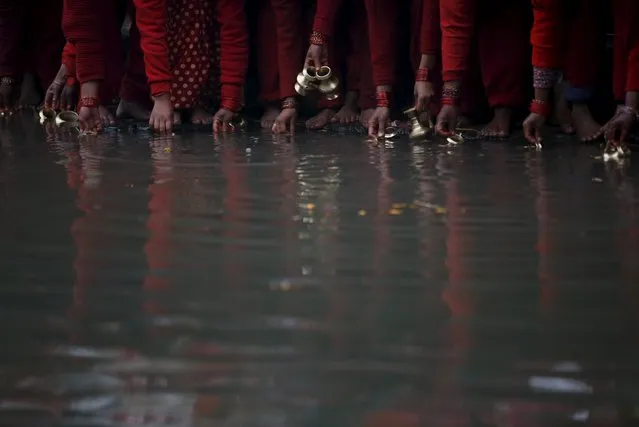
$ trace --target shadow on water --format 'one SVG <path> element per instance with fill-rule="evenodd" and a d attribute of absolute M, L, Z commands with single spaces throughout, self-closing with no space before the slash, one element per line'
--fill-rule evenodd
<path fill-rule="evenodd" d="M 610 169 L 594 158 L 599 149 L 562 141 L 538 153 L 520 144 L 474 143 L 453 147 L 398 142 L 391 147 L 371 146 L 358 137 L 306 134 L 281 140 L 254 132 L 215 140 L 207 133 L 184 132 L 173 137 L 151 139 L 143 132 L 115 131 L 80 139 L 73 132 L 36 126 L 32 117 L 22 116 L 0 125 L 0 426 L 113 426 L 146 425 L 201 426 L 363 426 L 367 427 L 631 425 L 637 413 L 637 329 L 639 290 L 639 230 L 636 168 Z"/>

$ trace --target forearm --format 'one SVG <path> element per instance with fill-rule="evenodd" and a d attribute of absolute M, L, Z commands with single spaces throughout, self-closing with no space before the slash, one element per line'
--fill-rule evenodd
<path fill-rule="evenodd" d="M 442 66 L 443 70 L 442 75 L 444 82 L 461 82 L 462 79 L 467 69 L 469 56 L 475 27 L 476 0 L 440 0 L 440 21 L 442 36 Z"/>
<path fill-rule="evenodd" d="M 531 31 L 532 61 L 533 67 L 548 69 L 561 69 L 563 64 L 562 58 L 564 41 L 563 33 L 567 30 L 562 21 L 564 2 L 556 0 L 532 0 L 534 21 Z"/>
<path fill-rule="evenodd" d="M 75 46 L 71 42 L 67 41 L 64 47 L 62 54 L 62 63 L 65 67 L 67 77 L 76 77 L 76 55 Z"/>
<path fill-rule="evenodd" d="M 317 0 L 316 10 L 313 25 L 313 31 L 321 34 L 326 37 L 330 37 L 333 35 L 336 17 L 343 0 Z"/>
<path fill-rule="evenodd" d="M 434 56 L 437 52 L 441 51 L 441 36 L 440 21 L 439 0 L 423 0 L 421 25 L 420 32 L 420 52 L 422 56 L 427 55 Z"/>
<path fill-rule="evenodd" d="M 244 1 L 238 0 L 217 0 L 217 16 L 220 26 L 221 56 L 220 60 L 221 106 L 232 111 L 237 111 L 241 108 L 242 100 L 242 90 L 245 80 L 249 57 L 249 42 L 248 31 L 244 7 Z"/>
<path fill-rule="evenodd" d="M 397 60 L 396 56 L 397 40 L 397 12 L 398 8 L 397 3 L 386 0 L 365 0 L 368 25 L 373 81 L 376 86 L 394 86 L 395 82 L 395 69 Z"/>
<path fill-rule="evenodd" d="M 91 0 L 65 0 L 64 6 L 62 27 L 66 38 L 75 48 L 75 65 L 77 78 L 82 83 L 90 81 L 100 81 L 105 79 L 105 56 L 104 41 L 101 29 L 100 18 L 96 2 Z"/>
<path fill-rule="evenodd" d="M 166 0 L 133 0 L 136 10 L 136 21 L 140 34 L 140 42 L 144 57 L 145 68 L 152 96 L 170 93 L 172 75 L 170 69 L 167 36 L 167 9 Z"/>
<path fill-rule="evenodd" d="M 277 61 L 279 69 L 280 93 L 281 98 L 287 98 L 295 96 L 294 86 L 299 66 L 303 56 L 303 40 L 300 36 L 301 32 L 301 5 L 299 0 L 270 0 L 273 7 L 276 22 L 277 38 L 277 48 L 278 56 Z"/>

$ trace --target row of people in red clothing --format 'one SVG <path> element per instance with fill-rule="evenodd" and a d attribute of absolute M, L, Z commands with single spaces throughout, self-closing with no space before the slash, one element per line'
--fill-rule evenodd
<path fill-rule="evenodd" d="M 531 44 L 534 96 L 524 128 L 530 141 L 538 141 L 542 124 L 554 109 L 564 128 L 575 128 L 582 140 L 592 139 L 607 131 L 609 137 L 624 136 L 637 120 L 639 73 L 639 31 L 633 23 L 639 15 L 639 1 L 615 0 L 610 4 L 602 0 L 415 0 L 405 3 L 388 0 L 316 0 L 260 0 L 256 34 L 260 98 L 265 108 L 261 124 L 277 133 L 290 131 L 297 116 L 298 98 L 293 85 L 302 66 L 306 35 L 311 35 L 305 64 L 313 66 L 328 64 L 338 73 L 345 75 L 345 93 L 338 99 L 320 101 L 318 114 L 306 122 L 309 128 L 320 128 L 330 121 L 351 122 L 359 119 L 373 136 L 383 131 L 388 123 L 396 82 L 397 38 L 401 25 L 398 17 L 402 8 L 411 8 L 411 55 L 415 79 L 415 106 L 424 121 L 429 114 L 437 115 L 437 128 L 442 134 L 457 127 L 470 75 L 469 58 L 476 40 L 483 85 L 495 118 L 481 131 L 486 137 L 502 137 L 510 133 L 512 109 L 526 102 L 526 76 L 531 67 L 529 49 Z M 169 131 L 186 110 L 194 123 L 213 123 L 214 130 L 223 132 L 243 105 L 243 90 L 249 59 L 249 35 L 244 0 L 144 0 L 101 2 L 94 0 L 53 0 L 41 9 L 33 8 L 34 19 L 26 19 L 25 5 L 14 0 L 0 0 L 0 108 L 8 107 L 22 72 L 30 66 L 48 87 L 46 101 L 54 106 L 72 107 L 74 90 L 79 87 L 78 109 L 84 129 L 98 129 L 114 120 L 103 104 L 120 93 L 121 99 L 116 116 L 148 117 L 151 126 L 159 132 Z M 597 75 L 597 37 L 603 8 L 611 8 L 614 19 L 614 94 L 620 104 L 614 117 L 603 128 L 594 121 L 587 107 Z M 58 48 L 60 14 L 65 39 L 61 65 L 54 79 L 49 67 Z M 132 20 L 128 61 L 123 62 L 121 28 L 126 12 Z M 20 48 L 19 37 L 25 27 L 22 22 L 32 25 L 32 52 Z M 207 113 L 217 92 L 219 96 L 216 114 Z M 552 93 L 563 78 L 562 89 L 551 104 Z M 528 24 L 531 8 L 534 16 L 532 30 Z M 347 70 L 339 70 L 343 57 Z"/>

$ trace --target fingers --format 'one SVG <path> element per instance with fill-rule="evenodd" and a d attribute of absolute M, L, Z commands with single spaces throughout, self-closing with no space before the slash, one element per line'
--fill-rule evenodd
<path fill-rule="evenodd" d="M 416 97 L 416 101 L 415 108 L 416 112 L 422 112 L 426 107 L 427 102 L 425 97 L 418 96 Z"/>
<path fill-rule="evenodd" d="M 368 130 L 368 136 L 372 138 L 373 138 L 377 137 L 378 131 L 378 127 L 377 129 L 378 124 L 377 119 L 373 118 L 369 121 Z"/>
<path fill-rule="evenodd" d="M 449 127 L 447 123 L 445 118 L 440 115 L 437 117 L 436 128 L 436 132 L 441 135 L 448 136 L 450 135 L 450 132 L 448 131 Z"/>

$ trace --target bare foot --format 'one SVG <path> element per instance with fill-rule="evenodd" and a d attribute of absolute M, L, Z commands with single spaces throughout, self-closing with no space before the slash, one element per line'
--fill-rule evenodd
<path fill-rule="evenodd" d="M 272 129 L 274 123 L 280 113 L 280 109 L 273 106 L 268 106 L 265 111 L 261 119 L 261 127 L 265 129 Z"/>
<path fill-rule="evenodd" d="M 593 141 L 598 137 L 601 126 L 593 118 L 587 105 L 574 103 L 572 110 L 572 122 L 574 123 L 578 137 L 584 142 Z"/>
<path fill-rule="evenodd" d="M 575 132 L 573 125 L 570 109 L 568 107 L 563 95 L 563 84 L 560 83 L 554 86 L 554 108 L 551 122 L 560 127 L 561 131 L 566 134 L 574 134 Z"/>
<path fill-rule="evenodd" d="M 116 112 L 116 117 L 121 118 L 132 118 L 136 120 L 147 121 L 150 117 L 151 112 L 138 104 L 133 102 L 121 99 Z"/>
<path fill-rule="evenodd" d="M 210 125 L 212 122 L 212 114 L 200 107 L 196 107 L 192 109 L 191 118 L 191 123 L 198 125 Z"/>
<path fill-rule="evenodd" d="M 344 124 L 350 124 L 356 122 L 358 118 L 357 108 L 351 105 L 346 104 L 341 107 L 339 111 L 335 114 L 331 121 L 334 122 Z"/>
<path fill-rule="evenodd" d="M 372 117 L 375 110 L 374 108 L 370 109 L 366 109 L 361 112 L 360 117 L 360 123 L 364 128 L 368 129 L 369 125 L 369 123 Z"/>
<path fill-rule="evenodd" d="M 174 110 L 173 115 L 173 125 L 181 125 L 182 115 L 180 110 Z"/>
<path fill-rule="evenodd" d="M 37 88 L 37 87 L 34 75 L 30 73 L 26 73 L 23 78 L 20 90 L 20 97 L 18 101 L 18 108 L 30 107 L 39 105 L 42 98 Z"/>
<path fill-rule="evenodd" d="M 485 138 L 490 139 L 498 139 L 505 138 L 510 134 L 511 114 L 511 108 L 495 108 L 493 120 L 481 130 L 480 135 Z"/>
<path fill-rule="evenodd" d="M 113 116 L 106 107 L 105 107 L 101 105 L 98 110 L 99 111 L 99 115 L 103 126 L 107 126 L 112 125 L 116 122 Z"/>
<path fill-rule="evenodd" d="M 331 120 L 335 115 L 335 111 L 327 108 L 328 109 L 324 109 L 317 114 L 306 121 L 306 126 L 308 129 L 317 130 L 324 128 Z"/>

